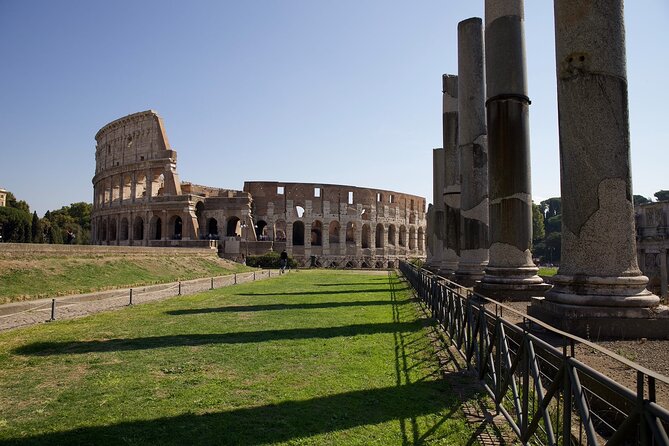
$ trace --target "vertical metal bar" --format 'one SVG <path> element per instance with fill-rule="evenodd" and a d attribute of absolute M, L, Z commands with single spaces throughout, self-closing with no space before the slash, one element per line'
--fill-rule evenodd
<path fill-rule="evenodd" d="M 133 305 L 133 290 L 134 289 L 130 288 L 129 293 L 129 305 Z"/>
<path fill-rule="evenodd" d="M 179 295 L 183 294 L 181 292 L 181 282 L 179 282 L 178 285 L 178 295 Z"/>
<path fill-rule="evenodd" d="M 641 419 L 639 425 L 640 444 L 647 445 L 645 444 L 650 444 L 650 436 L 649 427 L 643 415 L 644 413 L 644 378 L 645 376 L 643 372 L 637 370 L 637 403 L 639 412 L 641 415 Z"/>
<path fill-rule="evenodd" d="M 53 300 L 52 298 L 51 312 L 50 321 L 54 321 L 55 319 L 55 314 L 56 302 L 55 297 Z"/>
<path fill-rule="evenodd" d="M 523 336 L 523 344 L 524 348 L 518 353 L 522 355 L 521 359 L 522 369 L 522 383 L 521 388 L 523 393 L 522 398 L 522 405 L 520 429 L 524 437 L 528 427 L 529 401 L 530 386 L 529 381 L 529 366 L 530 358 L 528 346 L 529 342 L 527 335 L 525 317 L 524 320 L 523 329 L 524 327 Z"/>
<path fill-rule="evenodd" d="M 214 279 L 212 276 L 211 280 L 211 284 L 210 289 L 213 290 L 214 288 Z"/>

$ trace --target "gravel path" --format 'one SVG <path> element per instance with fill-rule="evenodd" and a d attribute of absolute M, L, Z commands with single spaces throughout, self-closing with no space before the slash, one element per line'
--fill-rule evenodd
<path fill-rule="evenodd" d="M 31 325 L 50 321 L 52 314 L 52 306 L 55 301 L 54 315 L 56 320 L 76 318 L 99 312 L 123 308 L 129 305 L 132 295 L 132 304 L 137 304 L 164 299 L 180 295 L 192 294 L 212 289 L 279 276 L 279 270 L 261 270 L 257 271 L 233 274 L 211 278 L 198 279 L 172 283 L 121 289 L 99 292 L 20 302 L 0 305 L 0 332 L 23 326 Z"/>

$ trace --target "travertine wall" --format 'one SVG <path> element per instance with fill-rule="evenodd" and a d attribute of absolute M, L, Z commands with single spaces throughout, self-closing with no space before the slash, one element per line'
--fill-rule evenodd
<path fill-rule="evenodd" d="M 397 259 L 410 257 L 425 258 L 426 203 L 424 197 L 377 189 L 361 188 L 352 186 L 312 183 L 245 182 L 244 191 L 250 193 L 253 198 L 252 212 L 258 238 L 285 243 L 286 250 L 296 258 L 310 261 L 313 256 L 316 263 L 322 266 L 377 267 L 394 265 Z"/>

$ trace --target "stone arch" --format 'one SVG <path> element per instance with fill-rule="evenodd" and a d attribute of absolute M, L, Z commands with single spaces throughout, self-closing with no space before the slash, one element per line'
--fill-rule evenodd
<path fill-rule="evenodd" d="M 390 224 L 388 228 L 388 244 L 392 246 L 395 246 L 397 237 L 396 236 L 396 228 L 394 224 Z"/>
<path fill-rule="evenodd" d="M 355 234 L 356 230 L 356 226 L 355 222 L 348 222 L 346 226 L 346 244 L 355 244 L 356 242 L 356 238 Z"/>
<path fill-rule="evenodd" d="M 410 250 L 414 250 L 416 247 L 416 231 L 415 229 L 412 225 L 409 229 L 409 238 L 408 242 L 409 248 Z"/>
<path fill-rule="evenodd" d="M 420 252 L 423 252 L 425 248 L 425 238 L 424 231 L 422 227 L 421 226 L 418 230 L 418 243 L 417 247 Z"/>
<path fill-rule="evenodd" d="M 228 219 L 226 227 L 226 236 L 241 236 L 241 231 L 240 220 L 237 216 L 233 216 Z"/>
<path fill-rule="evenodd" d="M 141 240 L 140 241 L 144 239 L 144 222 L 141 216 L 136 216 L 133 223 L 132 236 L 133 241 L 137 240 Z"/>
<path fill-rule="evenodd" d="M 337 220 L 333 221 L 329 224 L 328 235 L 328 239 L 330 244 L 336 243 L 340 243 L 340 224 Z"/>
<path fill-rule="evenodd" d="M 409 216 L 409 223 L 411 224 L 415 224 L 416 222 L 416 214 L 413 212 L 411 212 Z M 413 200 L 412 201 L 413 203 Z"/>
<path fill-rule="evenodd" d="M 213 218 L 209 218 L 207 222 L 207 235 L 210 236 L 214 237 L 218 237 L 219 234 L 218 223 L 217 219 Z"/>
<path fill-rule="evenodd" d="M 322 246 L 322 224 L 319 220 L 315 220 L 311 226 L 311 246 Z"/>
<path fill-rule="evenodd" d="M 108 229 L 107 220 L 106 218 L 102 220 L 101 230 L 100 237 L 100 241 L 107 241 L 108 239 Z"/>
<path fill-rule="evenodd" d="M 292 234 L 293 238 L 292 242 L 293 246 L 300 246 L 304 245 L 304 235 L 305 229 L 303 221 L 295 221 L 292 226 L 293 226 Z"/>
<path fill-rule="evenodd" d="M 162 219 L 156 216 L 153 216 L 150 223 L 150 239 L 154 240 L 158 240 L 162 239 Z"/>
<path fill-rule="evenodd" d="M 121 219 L 119 231 L 120 233 L 120 240 L 123 241 L 127 241 L 129 238 L 129 223 L 127 218 L 125 216 Z"/>
<path fill-rule="evenodd" d="M 362 228 L 361 239 L 361 247 L 364 249 L 370 248 L 370 226 L 367 224 L 363 224 Z"/>
<path fill-rule="evenodd" d="M 183 221 L 181 217 L 177 215 L 175 215 L 170 218 L 169 227 L 171 238 L 177 240 L 181 240 L 183 235 Z"/>
<path fill-rule="evenodd" d="M 383 224 L 379 223 L 376 226 L 375 248 L 383 248 L 384 246 L 384 229 Z"/>
<path fill-rule="evenodd" d="M 401 225 L 399 231 L 399 246 L 404 247 L 406 247 L 406 227 L 403 225 Z"/>
<path fill-rule="evenodd" d="M 257 241 L 258 240 L 263 240 L 267 239 L 267 235 L 266 231 L 267 227 L 267 222 L 263 220 L 258 220 L 255 226 L 256 236 Z"/>
<path fill-rule="evenodd" d="M 285 220 L 277 220 L 274 225 L 275 227 L 275 240 L 278 241 L 285 241 L 286 239 L 286 224 Z"/>
<path fill-rule="evenodd" d="M 117 238 L 117 221 L 115 217 L 110 219 L 109 228 L 109 241 L 111 242 L 115 242 Z"/>

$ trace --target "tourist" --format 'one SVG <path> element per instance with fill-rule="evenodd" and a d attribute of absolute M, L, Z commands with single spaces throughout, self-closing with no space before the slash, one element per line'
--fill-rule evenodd
<path fill-rule="evenodd" d="M 280 270 L 282 274 L 284 272 L 287 265 L 288 257 L 286 250 L 285 249 L 281 252 L 280 257 Z"/>

